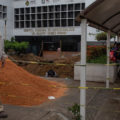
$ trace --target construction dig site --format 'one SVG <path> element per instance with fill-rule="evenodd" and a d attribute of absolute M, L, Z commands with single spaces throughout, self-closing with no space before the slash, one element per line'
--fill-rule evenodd
<path fill-rule="evenodd" d="M 47 59 L 36 56 L 32 54 L 22 54 L 20 55 L 10 55 L 6 61 L 5 65 L 0 71 L 0 98 L 3 104 L 4 104 L 5 110 L 8 115 L 7 120 L 73 120 L 77 120 L 74 115 L 69 109 L 71 107 L 75 104 L 75 105 L 79 104 L 80 99 L 79 94 L 81 89 L 83 89 L 79 87 L 79 81 L 73 81 L 74 71 L 74 63 L 80 60 L 80 55 L 75 56 L 68 58 L 64 58 L 52 60 Z M 87 94 L 86 98 L 87 102 L 86 111 L 86 120 L 114 120 L 112 119 L 119 120 L 120 118 L 120 104 L 119 100 L 120 94 L 119 95 L 120 89 L 120 82 L 115 82 L 114 84 L 110 84 L 111 88 L 107 89 L 104 87 L 104 83 L 92 82 L 87 82 L 87 88 L 83 88 L 87 90 Z M 56 72 L 57 76 L 55 77 L 49 77 L 45 76 L 47 71 L 51 69 Z"/>

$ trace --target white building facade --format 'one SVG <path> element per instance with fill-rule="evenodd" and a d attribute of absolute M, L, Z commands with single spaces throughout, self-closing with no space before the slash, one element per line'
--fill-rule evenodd
<path fill-rule="evenodd" d="M 62 48 L 69 51 L 79 51 L 80 42 L 81 36 L 81 32 L 80 23 L 76 22 L 75 17 L 76 19 L 76 16 L 90 4 L 96 0 L 0 0 L 1 9 L 0 14 L 0 25 L 1 25 L 0 29 L 0 33 L 1 33 L 3 39 L 11 39 L 9 38 L 14 37 L 19 41 L 29 41 L 32 45 L 33 43 L 33 49 L 40 49 L 40 45 L 42 41 L 45 43 L 44 48 L 47 49 L 49 45 L 50 46 L 52 47 L 48 49 L 57 49 L 60 45 L 61 41 L 63 46 Z M 88 41 L 92 41 L 95 40 L 96 29 L 90 28 L 88 28 Z M 37 45 L 38 48 L 34 47 Z M 68 46 L 67 50 L 66 46 Z M 56 48 L 52 48 L 55 47 L 56 45 Z"/>

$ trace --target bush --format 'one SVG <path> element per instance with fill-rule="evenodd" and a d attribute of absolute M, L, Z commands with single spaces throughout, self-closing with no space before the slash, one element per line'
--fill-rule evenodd
<path fill-rule="evenodd" d="M 20 43 L 15 41 L 11 41 L 5 40 L 5 52 L 7 52 L 11 49 L 15 51 L 17 54 L 24 53 L 25 53 L 26 49 L 28 48 L 29 44 L 28 42 L 20 42 Z"/>
<path fill-rule="evenodd" d="M 100 41 L 101 40 L 107 40 L 107 33 L 105 32 L 100 32 L 102 33 L 98 33 L 96 36 L 96 40 Z M 112 33 L 111 38 L 114 38 L 116 36 L 113 34 Z"/>
<path fill-rule="evenodd" d="M 81 120 L 80 111 L 80 105 L 75 103 L 73 106 L 68 108 L 69 110 L 70 111 L 71 111 L 74 116 L 73 119 L 76 120 Z"/>
<path fill-rule="evenodd" d="M 95 58 L 106 54 L 106 46 L 88 46 L 87 49 L 87 61 L 92 60 L 90 59 L 95 59 Z"/>

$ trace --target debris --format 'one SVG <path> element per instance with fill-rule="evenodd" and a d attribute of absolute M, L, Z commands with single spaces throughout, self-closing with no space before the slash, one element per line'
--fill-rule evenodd
<path fill-rule="evenodd" d="M 53 96 L 48 96 L 49 101 L 50 100 L 52 100 L 57 99 Z"/>

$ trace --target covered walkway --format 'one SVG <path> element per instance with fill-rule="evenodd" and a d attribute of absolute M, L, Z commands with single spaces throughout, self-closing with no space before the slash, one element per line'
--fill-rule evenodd
<path fill-rule="evenodd" d="M 97 0 L 82 12 L 78 15 L 77 20 L 77 21 L 81 22 L 81 31 L 82 35 L 81 46 L 81 73 L 80 71 L 81 76 L 80 80 L 81 80 L 80 86 L 84 88 L 85 86 L 86 88 L 86 49 L 87 43 L 86 45 L 87 37 L 87 23 L 90 26 L 104 31 L 107 32 L 107 61 L 106 78 L 106 88 L 107 88 L 111 87 L 109 85 L 110 76 L 109 78 L 109 70 L 110 62 L 109 58 L 110 46 L 110 35 L 114 33 L 114 34 L 118 36 L 118 40 L 119 42 L 120 28 L 120 0 Z M 81 89 L 80 96 L 80 104 L 81 108 L 80 113 L 82 117 L 82 120 L 85 120 L 86 106 L 86 89 Z"/>

